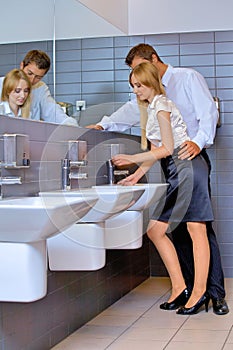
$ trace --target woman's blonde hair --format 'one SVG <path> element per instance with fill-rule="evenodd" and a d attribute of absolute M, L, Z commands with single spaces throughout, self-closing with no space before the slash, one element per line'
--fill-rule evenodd
<path fill-rule="evenodd" d="M 30 114 L 31 89 L 32 89 L 31 83 L 28 77 L 24 71 L 20 69 L 13 69 L 7 73 L 4 79 L 3 84 L 1 98 L 2 101 L 9 101 L 9 94 L 16 88 L 18 83 L 21 79 L 26 81 L 29 90 L 29 94 L 25 102 L 21 107 L 22 113 L 22 117 L 25 118 L 29 118 Z"/>
<path fill-rule="evenodd" d="M 165 91 L 163 86 L 161 80 L 158 69 L 152 63 L 148 62 L 143 62 L 139 64 L 131 71 L 129 78 L 130 85 L 133 87 L 131 80 L 133 75 L 134 75 L 141 84 L 153 89 L 155 92 L 155 94 L 165 94 Z"/>
<path fill-rule="evenodd" d="M 153 89 L 156 95 L 165 94 L 165 91 L 161 81 L 158 69 L 150 62 L 142 62 L 136 66 L 131 72 L 129 76 L 129 82 L 132 87 L 134 87 L 131 80 L 133 75 L 137 79 L 139 83 Z M 147 109 L 149 102 L 145 100 L 143 101 L 137 98 L 137 100 L 140 112 L 141 139 L 141 149 L 145 151 L 148 147 L 146 136 L 146 127 L 148 116 Z"/>

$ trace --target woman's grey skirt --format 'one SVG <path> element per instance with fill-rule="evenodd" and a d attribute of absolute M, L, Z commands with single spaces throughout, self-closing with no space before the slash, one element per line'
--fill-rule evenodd
<path fill-rule="evenodd" d="M 182 160 L 178 159 L 178 149 L 176 149 L 173 155 L 163 159 L 161 159 L 161 166 L 165 180 L 168 184 L 166 196 L 156 207 L 151 219 L 167 222 L 200 222 L 213 221 L 214 219 L 210 196 L 208 184 L 209 169 L 205 159 L 200 155 L 196 156 L 193 160 Z"/>

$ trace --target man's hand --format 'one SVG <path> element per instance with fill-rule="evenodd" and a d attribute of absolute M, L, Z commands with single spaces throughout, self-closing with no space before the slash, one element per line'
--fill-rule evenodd
<path fill-rule="evenodd" d="M 186 159 L 191 160 L 201 152 L 201 150 L 197 144 L 191 141 L 186 141 L 179 147 L 181 148 L 179 152 L 178 153 L 178 158 L 184 160 L 182 159 Z"/>
<path fill-rule="evenodd" d="M 99 130 L 104 130 L 102 126 L 97 124 L 90 124 L 92 125 L 88 125 L 84 127 L 87 128 Z"/>

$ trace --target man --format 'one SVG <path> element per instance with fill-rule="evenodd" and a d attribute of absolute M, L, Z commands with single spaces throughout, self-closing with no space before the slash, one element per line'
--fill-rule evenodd
<path fill-rule="evenodd" d="M 52 122 L 61 124 L 72 125 L 78 125 L 75 119 L 67 116 L 64 112 L 62 108 L 56 102 L 52 97 L 48 87 L 45 83 L 41 81 L 50 68 L 50 59 L 46 53 L 42 51 L 38 50 L 32 50 L 27 53 L 23 60 L 20 64 L 20 68 L 26 73 L 32 85 L 31 109 L 31 119 L 38 120 L 43 120 L 48 122 Z M 0 96 L 1 94 L 3 81 L 5 77 L 0 77 Z"/>
<path fill-rule="evenodd" d="M 139 44 L 130 50 L 125 60 L 126 64 L 132 68 L 144 61 L 148 61 L 155 65 L 159 71 L 164 86 L 168 97 L 175 102 L 181 113 L 186 123 L 190 141 L 186 141 L 179 152 L 179 158 L 184 159 L 193 159 L 197 154 L 201 153 L 208 165 L 210 173 L 211 165 L 207 154 L 205 148 L 213 144 L 218 116 L 218 112 L 205 80 L 200 74 L 192 69 L 186 68 L 175 68 L 170 65 L 163 62 L 152 46 L 145 44 Z M 217 315 L 226 315 L 229 311 L 228 306 L 225 300 L 224 278 L 219 249 L 215 234 L 211 224 L 208 224 L 207 228 L 211 254 L 209 274 L 207 288 L 212 300 L 213 310 Z M 105 117 L 96 125 L 89 125 L 88 128 L 92 128 L 113 131 L 123 131 L 134 125 L 139 125 L 140 114 L 136 99 L 127 103 L 109 117 Z M 193 271 L 193 263 L 192 244 L 185 225 L 181 223 L 172 233 L 173 241 L 179 258 L 186 283 L 189 290 L 192 289 L 194 280 Z M 124 122 L 127 118 L 127 124 Z M 191 274 L 192 278 L 188 278 Z"/>

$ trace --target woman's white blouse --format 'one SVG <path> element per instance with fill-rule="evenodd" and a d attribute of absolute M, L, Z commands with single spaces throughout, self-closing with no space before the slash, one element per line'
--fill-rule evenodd
<path fill-rule="evenodd" d="M 0 100 L 0 114 L 2 114 L 6 116 L 13 117 L 15 117 L 14 113 L 11 111 L 8 101 L 3 101 L 1 102 Z M 20 107 L 18 113 L 17 117 L 22 117 L 21 110 L 21 109 Z"/>
<path fill-rule="evenodd" d="M 162 110 L 171 113 L 170 118 L 173 135 L 174 141 L 174 148 L 178 147 L 185 141 L 190 139 L 188 136 L 185 122 L 184 122 L 181 114 L 173 102 L 163 95 L 158 95 L 154 97 L 152 102 L 148 107 L 148 119 L 146 127 L 146 135 L 148 140 L 156 146 L 161 146 L 161 136 L 160 129 L 157 117 L 157 113 Z"/>

